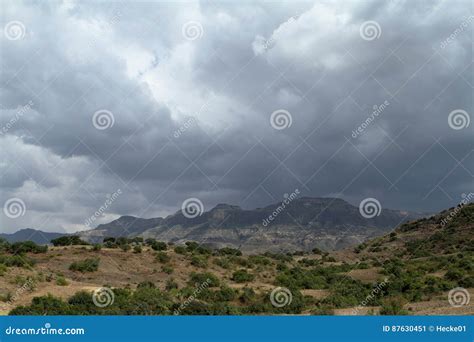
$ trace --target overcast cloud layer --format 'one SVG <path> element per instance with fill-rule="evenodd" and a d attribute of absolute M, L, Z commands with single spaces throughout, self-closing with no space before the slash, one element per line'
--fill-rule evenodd
<path fill-rule="evenodd" d="M 195 2 L 186 3 L 116 2 L 2 1 L 1 72 L 1 182 L 2 204 L 15 197 L 23 201 L 26 209 L 18 218 L 1 212 L 1 232 L 11 232 L 27 226 L 48 231 L 73 231 L 86 228 L 83 223 L 108 200 L 112 202 L 95 223 L 105 223 L 123 214 L 144 217 L 162 216 L 175 212 L 188 197 L 200 198 L 206 210 L 221 202 L 252 208 L 277 202 L 297 188 L 303 196 L 341 197 L 356 205 L 367 196 L 379 199 L 382 207 L 433 212 L 460 203 L 463 194 L 474 192 L 473 52 L 472 41 L 474 20 L 471 1 L 337 1 L 262 3 L 248 2 L 239 3 Z M 105 109 L 113 120 L 100 129 L 94 127 L 94 113 Z M 271 114 L 284 109 L 292 122 L 271 122 Z"/>

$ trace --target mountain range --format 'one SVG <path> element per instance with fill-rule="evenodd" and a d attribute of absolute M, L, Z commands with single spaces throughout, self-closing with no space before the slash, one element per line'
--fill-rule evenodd
<path fill-rule="evenodd" d="M 246 252 L 308 250 L 316 247 L 325 250 L 336 250 L 360 243 L 366 239 L 382 235 L 392 230 L 404 222 L 424 216 L 418 213 L 386 209 L 381 209 L 378 216 L 366 218 L 361 215 L 358 208 L 341 199 L 335 198 L 316 198 L 304 197 L 293 200 L 281 210 L 281 202 L 266 207 L 246 210 L 234 205 L 219 204 L 210 210 L 192 218 L 186 217 L 181 210 L 165 218 L 154 218 L 146 219 L 130 216 L 123 216 L 107 224 L 100 224 L 96 228 L 74 234 L 91 243 L 100 242 L 106 237 L 133 237 L 154 238 L 158 240 L 179 244 L 188 241 L 195 241 L 215 247 L 229 246 L 239 248 Z M 67 234 L 42 232 L 31 229 L 25 229 L 12 234 L 0 234 L 0 237 L 12 242 L 28 239 L 40 243 L 46 243 L 50 240 Z"/>

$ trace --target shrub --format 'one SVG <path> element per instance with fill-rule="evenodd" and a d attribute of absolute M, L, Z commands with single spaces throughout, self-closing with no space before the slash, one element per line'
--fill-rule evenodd
<path fill-rule="evenodd" d="M 80 261 L 74 262 L 70 265 L 69 270 L 74 271 L 78 271 L 83 273 L 88 272 L 94 272 L 98 270 L 100 259 L 96 258 L 97 259 L 86 259 L 82 261 Z"/>
<path fill-rule="evenodd" d="M 404 305 L 406 301 L 401 297 L 392 297 L 394 298 L 389 298 L 383 302 L 383 304 L 380 313 L 382 315 L 405 315 L 409 313 L 407 311 L 403 309 L 403 305 Z"/>
<path fill-rule="evenodd" d="M 175 271 L 174 270 L 171 266 L 165 265 L 163 265 L 162 268 L 162 272 L 163 272 L 167 274 L 171 274 Z"/>
<path fill-rule="evenodd" d="M 178 289 L 178 284 L 173 280 L 175 279 L 171 278 L 167 280 L 166 285 L 165 287 L 167 291 L 174 289 Z"/>
<path fill-rule="evenodd" d="M 90 244 L 80 239 L 80 237 L 78 236 L 72 235 L 74 236 L 64 236 L 54 239 L 51 240 L 51 243 L 55 246 L 61 246 L 80 245 L 86 245 Z"/>
<path fill-rule="evenodd" d="M 188 283 L 189 285 L 194 286 L 197 284 L 200 284 L 207 283 L 209 287 L 217 287 L 221 284 L 220 283 L 219 279 L 213 274 L 208 272 L 204 273 L 193 273 L 195 272 L 191 273 L 190 279 Z"/>
<path fill-rule="evenodd" d="M 100 251 L 102 249 L 102 245 L 100 244 L 94 244 L 92 248 L 92 251 Z"/>
<path fill-rule="evenodd" d="M 133 252 L 137 254 L 142 253 L 142 247 L 140 245 L 136 245 L 135 247 L 134 245 Z"/>
<path fill-rule="evenodd" d="M 13 254 L 24 254 L 29 252 L 34 253 L 43 253 L 47 252 L 48 247 L 46 246 L 47 245 L 43 246 L 38 245 L 32 241 L 26 241 L 22 242 L 16 242 L 10 245 L 9 248 L 9 252 Z"/>
<path fill-rule="evenodd" d="M 69 284 L 66 279 L 62 276 L 57 276 L 56 280 L 56 284 L 59 286 L 67 286 Z"/>
<path fill-rule="evenodd" d="M 239 250 L 234 248 L 227 247 L 226 247 L 219 249 L 216 253 L 216 254 L 221 256 L 228 255 L 241 256 L 242 254 L 243 253 Z"/>
<path fill-rule="evenodd" d="M 160 262 L 161 263 L 168 263 L 171 259 L 171 257 L 167 254 L 164 252 L 158 252 L 156 255 L 156 260 Z"/>
<path fill-rule="evenodd" d="M 180 254 L 186 254 L 186 247 L 182 246 L 176 246 L 174 249 L 175 253 Z"/>
<path fill-rule="evenodd" d="M 207 259 L 201 256 L 193 256 L 191 259 L 191 265 L 202 268 L 207 268 L 208 266 Z"/>
<path fill-rule="evenodd" d="M 234 272 L 232 276 L 232 280 L 238 283 L 241 283 L 253 281 L 255 277 L 251 274 L 246 271 L 247 270 L 242 269 Z"/>

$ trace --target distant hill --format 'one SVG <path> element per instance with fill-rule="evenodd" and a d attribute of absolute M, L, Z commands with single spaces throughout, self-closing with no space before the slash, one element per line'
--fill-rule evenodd
<path fill-rule="evenodd" d="M 154 238 L 165 242 L 183 243 L 191 240 L 217 247 L 229 246 L 239 248 L 246 252 L 308 250 L 316 247 L 326 250 L 338 249 L 357 244 L 371 237 L 382 235 L 405 221 L 423 216 L 419 214 L 393 210 L 382 209 L 379 216 L 369 219 L 362 217 L 358 208 L 341 199 L 333 198 L 316 198 L 305 197 L 291 201 L 283 210 L 279 210 L 280 202 L 263 208 L 245 210 L 235 205 L 221 204 L 194 218 L 186 218 L 181 211 L 164 218 L 142 219 L 129 216 L 125 216 L 91 230 L 79 233 L 82 238 L 92 242 L 97 242 L 108 236 L 120 236 Z M 272 215 L 273 220 L 262 223 Z"/>
<path fill-rule="evenodd" d="M 158 240 L 180 244 L 190 240 L 218 248 L 226 246 L 238 248 L 245 252 L 262 252 L 266 251 L 281 252 L 300 250 L 310 250 L 316 247 L 325 250 L 336 250 L 359 244 L 367 239 L 382 235 L 406 221 L 421 217 L 421 214 L 387 209 L 381 209 L 380 214 L 372 218 L 366 218 L 361 215 L 358 208 L 341 199 L 335 198 L 318 198 L 302 197 L 289 202 L 282 211 L 281 203 L 276 203 L 263 208 L 245 210 L 235 205 L 219 204 L 212 209 L 194 218 L 188 218 L 180 211 L 165 218 L 154 218 L 146 219 L 130 216 L 123 216 L 109 223 L 100 225 L 93 229 L 75 233 L 88 242 L 100 242 L 106 237 L 133 237 L 154 238 Z M 66 234 L 46 233 L 28 229 L 12 234 L 2 234 L 9 242 L 30 239 L 38 243 L 49 243 L 50 240 Z"/>
<path fill-rule="evenodd" d="M 67 234 L 45 232 L 38 230 L 27 228 L 28 229 L 23 229 L 11 234 L 0 233 L 0 237 L 6 240 L 11 243 L 22 241 L 32 241 L 38 244 L 49 244 L 51 240 Z"/>
<path fill-rule="evenodd" d="M 380 258 L 390 258 L 395 256 L 407 259 L 418 258 L 433 256 L 448 255 L 460 252 L 468 252 L 472 253 L 474 250 L 474 241 L 472 238 L 474 231 L 474 202 L 463 206 L 454 207 L 439 213 L 428 218 L 424 218 L 402 224 L 390 234 L 367 241 L 355 249 L 362 255 Z"/>

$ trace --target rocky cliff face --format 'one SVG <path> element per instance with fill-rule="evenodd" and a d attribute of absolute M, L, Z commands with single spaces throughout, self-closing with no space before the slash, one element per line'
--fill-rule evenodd
<path fill-rule="evenodd" d="M 421 216 L 416 214 L 386 209 L 381 210 L 380 215 L 370 219 L 365 218 L 359 213 L 359 209 L 343 200 L 332 198 L 308 198 L 294 199 L 282 209 L 281 203 L 251 210 L 245 210 L 237 206 L 221 204 L 195 218 L 186 218 L 181 211 L 164 218 L 142 219 L 129 216 L 122 217 L 108 224 L 103 224 L 92 230 L 79 234 L 88 241 L 98 241 L 107 236 L 139 236 L 171 242 L 180 243 L 191 240 L 219 247 L 228 246 L 237 247 L 247 252 L 309 250 L 316 247 L 325 250 L 339 249 L 360 243 L 368 238 L 382 235 L 408 220 Z"/>

